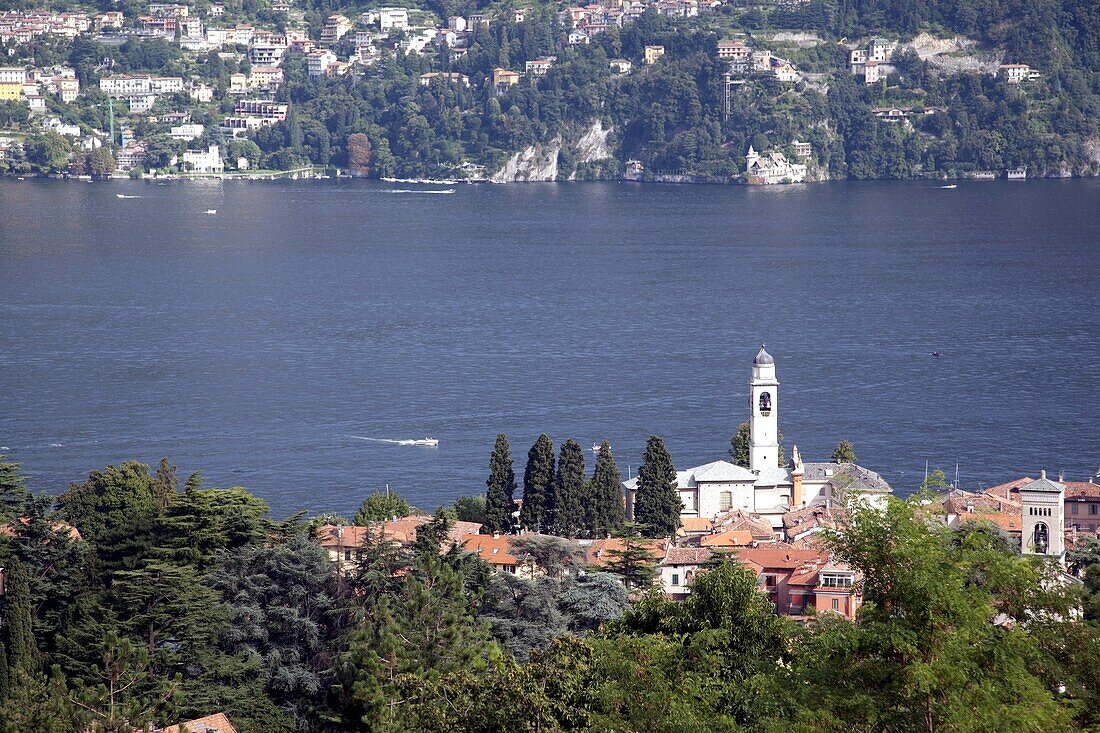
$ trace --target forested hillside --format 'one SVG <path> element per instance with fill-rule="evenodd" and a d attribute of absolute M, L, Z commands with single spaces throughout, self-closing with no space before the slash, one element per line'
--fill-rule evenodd
<path fill-rule="evenodd" d="M 1027 166 L 1030 176 L 1094 175 L 1100 171 L 1100 5 L 1092 0 L 824 0 L 773 4 L 720 3 L 695 17 L 667 17 L 650 10 L 620 27 L 612 26 L 580 45 L 567 42 L 571 23 L 556 4 L 527 8 L 523 22 L 514 22 L 511 5 L 432 1 L 422 7 L 439 18 L 479 11 L 492 18 L 490 25 L 474 25 L 462 56 L 430 48 L 419 54 L 383 51 L 375 63 L 338 78 L 309 78 L 303 56 L 288 54 L 281 63 L 285 79 L 274 97 L 291 105 L 287 120 L 228 143 L 216 125 L 233 107 L 224 93 L 232 73 L 248 69 L 248 61 L 183 52 L 169 41 L 133 39 L 120 47 L 99 45 L 93 38 L 44 41 L 6 49 L 12 62 L 72 64 L 81 79 L 83 94 L 70 105 L 51 100 L 51 112 L 91 130 L 107 128 L 105 99 L 95 86 L 103 74 L 148 71 L 201 79 L 221 92 L 211 104 L 197 104 L 181 92 L 158 103 L 161 110 L 185 110 L 208 130 L 192 147 L 218 142 L 234 156 L 252 156 L 255 165 L 285 169 L 304 164 L 349 166 L 348 138 L 365 134 L 349 164 L 368 176 L 453 176 L 462 163 L 497 170 L 515 153 L 536 148 L 556 161 L 558 179 L 619 177 L 629 159 L 641 161 L 648 177 L 662 171 L 716 182 L 738 177 L 745 169 L 746 148 L 786 150 L 794 139 L 811 142 L 810 178 L 885 178 L 938 177 Z M 733 37 L 791 62 L 801 75 L 796 82 L 780 82 L 770 73 L 748 72 L 727 86 L 728 61 L 717 57 L 717 42 Z M 867 84 L 848 70 L 848 50 L 880 34 L 897 44 L 882 82 Z M 153 146 L 147 169 L 166 167 L 181 143 L 165 139 L 166 127 L 135 117 L 133 128 Z M 288 19 L 262 2 L 226 3 L 227 18 L 285 27 Z M 516 86 L 495 89 L 490 81 L 493 68 L 524 70 L 527 61 L 552 56 L 557 59 L 544 77 L 524 76 Z M 301 16 L 314 38 L 328 13 L 353 15 L 364 7 L 341 2 L 310 0 Z M 1038 73 L 1027 83 L 1015 84 L 994 73 L 998 62 L 1027 64 Z M 7 169 L 46 169 L 60 161 L 40 148 Z M 952 39 L 958 48 L 946 54 L 917 53 L 929 39 Z M 0 124 L 18 125 L 27 119 L 12 103 L 0 102 Z M 597 121 L 610 133 L 601 145 L 577 145 Z M 456 72 L 468 76 L 469 86 L 438 77 L 428 83 L 419 76 L 430 71 Z M 904 108 L 903 122 L 879 119 L 873 108 Z M 662 45 L 666 53 L 653 65 L 644 65 L 645 46 Z M 630 73 L 614 73 L 608 66 L 616 58 L 632 62 Z M 349 39 L 333 47 L 339 56 L 355 52 Z M 142 3 L 103 3 L 105 7 L 141 10 Z"/>

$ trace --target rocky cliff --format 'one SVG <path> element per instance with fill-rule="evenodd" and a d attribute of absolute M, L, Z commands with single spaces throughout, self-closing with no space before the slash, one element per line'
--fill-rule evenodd
<path fill-rule="evenodd" d="M 512 155 L 502 167 L 489 177 L 494 182 L 521 182 L 575 180 L 581 166 L 608 161 L 612 158 L 609 141 L 613 129 L 603 127 L 602 121 L 597 119 L 588 126 L 556 137 L 548 143 L 534 145 Z"/>

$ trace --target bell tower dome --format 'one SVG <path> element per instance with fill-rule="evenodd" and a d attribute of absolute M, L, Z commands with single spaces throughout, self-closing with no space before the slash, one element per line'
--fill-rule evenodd
<path fill-rule="evenodd" d="M 750 429 L 749 470 L 759 471 L 765 468 L 775 468 L 778 464 L 779 449 L 778 442 L 778 382 L 775 375 L 775 364 L 773 358 L 762 345 L 753 362 L 752 375 L 750 382 Z"/>

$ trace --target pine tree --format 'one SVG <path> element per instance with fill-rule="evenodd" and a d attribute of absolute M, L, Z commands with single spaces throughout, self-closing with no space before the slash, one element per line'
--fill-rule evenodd
<path fill-rule="evenodd" d="M 569 537 L 575 536 L 585 527 L 585 510 L 583 501 L 585 485 L 584 455 L 581 446 L 570 437 L 561 447 L 557 468 L 548 504 L 546 523 L 553 534 Z"/>
<path fill-rule="evenodd" d="M 555 462 L 553 441 L 543 432 L 529 451 L 524 475 L 523 496 L 520 518 L 521 527 L 538 533 L 545 525 L 545 511 L 548 498 L 554 478 Z"/>
<path fill-rule="evenodd" d="M 672 537 L 679 527 L 682 504 L 677 490 L 675 469 L 669 452 L 660 436 L 650 436 L 639 472 L 634 505 L 634 520 L 644 526 L 644 534 L 649 537 Z"/>
<path fill-rule="evenodd" d="M 18 463 L 5 461 L 5 456 L 0 455 L 0 522 L 8 521 L 19 516 L 23 513 L 29 495 L 25 485 L 25 478 L 22 474 Z"/>
<path fill-rule="evenodd" d="M 621 534 L 622 542 L 622 549 L 611 549 L 608 554 L 613 556 L 607 567 L 608 571 L 620 576 L 628 588 L 645 588 L 653 584 L 656 574 L 656 560 L 653 556 L 650 544 L 643 539 L 642 532 L 647 528 L 637 523 L 625 523 Z"/>
<path fill-rule="evenodd" d="M 747 420 L 739 425 L 736 432 L 730 439 L 730 457 L 732 462 L 736 465 L 747 468 L 749 467 L 750 424 Z"/>
<path fill-rule="evenodd" d="M 835 448 L 832 455 L 832 460 L 836 463 L 857 463 L 857 458 L 854 451 L 854 445 L 849 440 L 842 440 Z"/>
<path fill-rule="evenodd" d="M 591 537 L 601 537 L 620 530 L 625 520 L 621 475 L 614 460 L 609 441 L 604 440 L 597 455 L 593 477 L 588 485 L 586 507 L 586 525 Z"/>
<path fill-rule="evenodd" d="M 510 530 L 512 521 L 512 513 L 514 509 L 514 495 L 516 484 L 509 444 L 505 434 L 498 434 L 490 462 L 490 474 L 487 481 L 485 529 L 491 532 L 504 532 Z"/>
<path fill-rule="evenodd" d="M 3 622 L 3 639 L 7 654 L 7 673 L 9 685 L 16 680 L 21 673 L 32 674 L 37 671 L 37 652 L 32 623 L 33 618 L 28 573 L 22 562 L 17 558 L 12 558 L 10 565 L 5 574 L 5 588 Z"/>

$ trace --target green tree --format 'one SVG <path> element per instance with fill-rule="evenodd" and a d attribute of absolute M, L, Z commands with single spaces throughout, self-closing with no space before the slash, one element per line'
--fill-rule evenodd
<path fill-rule="evenodd" d="M 106 146 L 102 146 L 93 150 L 89 153 L 87 165 L 89 174 L 95 178 L 106 178 L 110 176 L 115 172 L 116 166 L 116 160 L 110 148 Z"/>
<path fill-rule="evenodd" d="M 6 461 L 4 456 L 0 454 L 0 522 L 5 522 L 18 517 L 24 513 L 29 494 L 25 485 L 25 479 L 18 463 Z"/>
<path fill-rule="evenodd" d="M 486 502 L 484 496 L 462 496 L 455 500 L 454 505 L 455 516 L 458 521 L 472 522 L 484 525 L 486 517 Z"/>
<path fill-rule="evenodd" d="M 175 565 L 161 561 L 150 560 L 133 570 L 114 573 L 111 594 L 123 629 L 143 642 L 154 670 L 161 672 L 187 664 L 192 668 L 202 667 L 213 651 L 217 634 L 223 630 L 226 614 L 218 596 L 204 581 L 193 567 Z"/>
<path fill-rule="evenodd" d="M 1040 568 L 1006 551 L 1001 544 L 980 530 L 958 539 L 948 528 L 929 524 L 920 516 L 921 499 L 890 501 L 885 510 L 854 506 L 845 533 L 831 539 L 837 557 L 862 573 L 863 604 L 858 623 L 828 622 L 802 642 L 788 690 L 801 700 L 806 720 L 832 721 L 821 730 L 873 729 L 902 731 L 973 730 L 978 720 L 983 731 L 1072 730 L 1067 710 L 1051 693 L 1055 682 L 1043 680 L 1044 665 L 1034 638 L 1022 627 L 995 623 L 1001 613 L 1010 618 L 1041 618 L 1067 612 L 1049 604 L 1052 598 L 1040 588 Z"/>
<path fill-rule="evenodd" d="M 607 566 L 608 571 L 620 576 L 628 589 L 645 589 L 653 586 L 657 573 L 657 561 L 653 554 L 652 544 L 643 537 L 644 526 L 636 523 L 626 523 L 620 533 L 621 547 L 609 550 L 611 558 Z"/>
<path fill-rule="evenodd" d="M 531 531 L 537 532 L 542 530 L 545 524 L 545 513 L 547 498 L 551 492 L 555 469 L 554 448 L 551 439 L 543 432 L 529 451 L 523 479 L 523 500 L 521 508 L 520 521 L 521 526 Z"/>
<path fill-rule="evenodd" d="M 841 440 L 832 453 L 832 458 L 833 462 L 838 464 L 847 463 L 856 463 L 857 459 L 853 444 L 847 440 Z"/>
<path fill-rule="evenodd" d="M 85 730 L 86 723 L 76 710 L 70 699 L 70 693 L 59 670 L 55 669 L 49 678 L 42 674 L 19 673 L 8 700 L 0 705 L 0 733 L 68 733 L 75 730 Z"/>
<path fill-rule="evenodd" d="M 634 520 L 642 526 L 644 534 L 649 537 L 672 537 L 680 525 L 680 513 L 683 507 L 677 489 L 676 473 L 671 456 L 660 436 L 650 436 L 639 472 L 634 502 Z"/>
<path fill-rule="evenodd" d="M 170 502 L 163 516 L 158 519 L 156 527 L 157 545 L 156 554 L 177 563 L 193 565 L 201 570 L 214 566 L 219 551 L 231 550 L 263 541 L 272 528 L 267 505 L 242 487 L 204 489 L 199 487 L 199 479 L 193 476 L 189 481 L 184 492 L 170 495 Z"/>
<path fill-rule="evenodd" d="M 101 662 L 92 669 L 86 678 L 74 680 L 72 702 L 91 719 L 87 729 L 96 733 L 127 733 L 150 726 L 154 721 L 175 718 L 180 677 L 167 680 L 153 673 L 150 667 L 148 653 L 144 647 L 110 632 L 103 642 Z"/>
<path fill-rule="evenodd" d="M 512 525 L 512 514 L 514 510 L 514 495 L 516 484 L 509 444 L 506 435 L 498 434 L 490 461 L 490 473 L 487 481 L 485 529 L 490 532 L 508 532 Z"/>
<path fill-rule="evenodd" d="M 605 440 L 598 451 L 593 475 L 587 487 L 585 507 L 586 511 L 586 526 L 590 536 L 596 537 L 607 536 L 620 530 L 625 520 L 625 514 L 621 474 L 615 462 L 609 442 Z"/>
<path fill-rule="evenodd" d="M 730 440 L 731 447 L 729 453 L 731 461 L 736 465 L 746 468 L 749 468 L 749 448 L 751 440 L 750 425 L 748 421 L 740 423 L 735 433 Z"/>
<path fill-rule="evenodd" d="M 337 670 L 341 681 L 343 714 L 349 727 L 378 731 L 407 730 L 403 723 L 408 714 L 402 700 L 449 673 L 465 672 L 483 666 L 494 653 L 486 627 L 474 618 L 462 574 L 437 557 L 424 559 L 408 577 L 399 595 L 382 599 L 376 611 L 351 635 L 347 651 L 338 659 Z"/>
<path fill-rule="evenodd" d="M 44 173 L 55 173 L 64 171 L 68 164 L 72 146 L 67 139 L 52 130 L 40 134 L 34 135 L 26 139 L 23 145 L 27 160 L 32 164 L 37 171 Z"/>
<path fill-rule="evenodd" d="M 411 510 L 407 502 L 395 492 L 391 492 L 387 486 L 385 492 L 377 490 L 368 495 L 355 515 L 354 524 L 363 526 L 371 522 L 389 520 L 408 516 Z"/>
<path fill-rule="evenodd" d="M 30 580 L 25 565 L 17 558 L 12 558 L 4 576 L 5 592 L 3 599 L 3 625 L 0 629 L 3 646 L 6 652 L 6 674 L 9 685 L 18 680 L 20 675 L 33 675 L 38 671 L 39 663 L 38 649 L 33 629 L 33 610 L 31 601 Z"/>
<path fill-rule="evenodd" d="M 560 536 L 575 537 L 584 530 L 585 520 L 585 472 L 583 448 L 570 437 L 561 447 L 554 479 L 545 509 L 544 520 L 551 532 Z"/>

